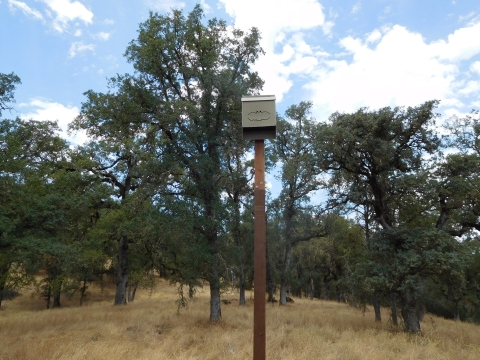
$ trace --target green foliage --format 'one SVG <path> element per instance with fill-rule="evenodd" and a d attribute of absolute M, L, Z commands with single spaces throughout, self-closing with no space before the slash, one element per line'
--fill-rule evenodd
<path fill-rule="evenodd" d="M 151 13 L 148 20 L 140 25 L 138 38 L 130 43 L 125 54 L 137 72 L 131 79 L 129 92 L 141 107 L 148 120 L 144 123 L 152 137 L 156 139 L 157 156 L 165 164 L 173 164 L 169 170 L 168 185 L 164 192 L 173 195 L 172 201 L 189 204 L 188 209 L 175 205 L 179 212 L 192 212 L 185 217 L 190 228 L 189 244 L 188 249 L 195 249 L 191 262 L 198 265 L 195 278 L 204 278 L 217 290 L 222 272 L 222 256 L 219 252 L 219 244 L 224 223 L 228 217 L 225 204 L 220 194 L 238 178 L 238 172 L 232 173 L 229 168 L 236 154 L 243 153 L 234 148 L 245 149 L 248 144 L 241 139 L 240 119 L 241 111 L 241 96 L 257 92 L 263 83 L 255 72 L 251 71 L 250 66 L 262 52 L 259 43 L 259 32 L 252 28 L 249 34 L 237 29 L 229 30 L 224 21 L 212 19 L 205 23 L 200 5 L 186 16 L 175 10 L 166 16 Z"/>
<path fill-rule="evenodd" d="M 327 234 L 323 237 L 316 238 L 298 244 L 293 250 L 296 271 L 307 275 L 299 285 L 303 289 L 308 289 L 312 296 L 328 299 L 333 298 L 333 288 L 337 296 L 352 303 L 360 301 L 357 293 L 361 289 L 355 289 L 356 283 L 353 279 L 355 268 L 359 262 L 364 261 L 366 257 L 365 241 L 363 231 L 360 227 L 337 215 L 333 214 L 324 217 L 323 222 Z M 331 295 L 327 292 L 332 289 Z"/>
<path fill-rule="evenodd" d="M 462 153 L 455 153 L 447 156 L 438 166 L 435 174 L 436 178 L 432 181 L 437 197 L 435 205 L 440 215 L 436 226 L 455 236 L 461 236 L 469 232 L 473 229 L 480 230 L 480 223 L 478 219 L 480 212 L 480 194 L 478 190 L 480 183 L 479 171 L 480 167 L 480 155 L 473 153 L 468 154 Z"/>
<path fill-rule="evenodd" d="M 364 204 L 367 199 L 374 210 L 376 220 L 383 228 L 387 229 L 397 225 L 397 220 L 395 214 L 397 204 L 408 188 L 402 188 L 406 179 L 402 176 L 412 174 L 421 169 L 423 156 L 427 153 L 432 154 L 438 149 L 440 142 L 431 127 L 436 116 L 433 112 L 439 101 L 430 101 L 414 108 L 384 108 L 377 111 L 368 111 L 363 108 L 352 114 L 343 114 L 335 113 L 330 116 L 330 124 L 321 124 L 318 129 L 317 144 L 317 152 L 322 168 L 337 173 L 336 179 L 343 181 L 345 187 L 355 190 L 346 200 L 360 205 Z M 359 187 L 363 182 L 367 187 Z"/>
<path fill-rule="evenodd" d="M 0 135 L 2 142 L 0 179 L 4 185 L 0 191 L 2 202 L 0 214 L 0 241 L 2 245 L 2 269 L 1 278 L 6 280 L 1 286 L 8 287 L 24 285 L 34 278 L 30 276 L 40 268 L 44 268 L 48 274 L 41 284 L 45 297 L 56 296 L 62 291 L 71 294 L 77 286 L 73 280 L 85 278 L 81 262 L 88 253 L 96 250 L 91 243 L 84 242 L 89 231 L 98 217 L 98 212 L 109 201 L 110 191 L 88 172 L 72 171 L 75 167 L 70 156 L 71 152 L 65 141 L 56 135 L 58 128 L 55 122 L 43 121 L 25 121 L 18 119 L 14 121 L 3 120 L 0 125 Z"/>
<path fill-rule="evenodd" d="M 52 203 L 55 196 L 48 193 L 47 189 L 54 180 L 52 174 L 65 160 L 68 148 L 64 140 L 60 139 L 55 133 L 58 129 L 56 123 L 50 122 L 24 121 L 17 118 L 15 121 L 5 120 L 0 121 L 0 204 L 0 292 L 13 290 L 32 281 L 32 273 L 40 262 L 38 257 L 33 255 L 33 245 L 39 238 L 51 238 L 53 229 L 59 220 L 60 214 Z"/>
<path fill-rule="evenodd" d="M 273 143 L 273 158 L 281 164 L 281 174 L 279 178 L 282 183 L 282 191 L 277 201 L 279 206 L 283 209 L 284 235 L 284 245 L 282 251 L 282 264 L 280 272 L 281 287 L 280 304 L 286 305 L 286 293 L 287 279 L 289 275 L 292 249 L 301 241 L 306 241 L 320 234 L 322 230 L 321 226 L 314 220 L 312 214 L 313 208 L 308 205 L 310 194 L 320 188 L 321 182 L 319 178 L 320 171 L 314 154 L 313 139 L 315 132 L 314 120 L 309 117 L 312 106 L 312 102 L 302 102 L 298 105 L 293 105 L 287 109 L 285 114 L 292 122 L 279 118 L 277 122 L 277 136 Z"/>
<path fill-rule="evenodd" d="M 431 156 L 427 163 L 426 153 L 434 155 L 441 144 L 432 127 L 435 116 L 433 110 L 438 105 L 438 101 L 431 101 L 414 108 L 386 108 L 370 112 L 363 108 L 353 114 L 333 114 L 330 118 L 331 123 L 319 125 L 317 147 L 322 168 L 333 171 L 331 196 L 339 195 L 341 200 L 332 203 L 351 204 L 357 209 L 363 208 L 364 227 L 367 231 L 376 230 L 372 237 L 367 233 L 368 258 L 357 263 L 353 277 L 353 288 L 363 302 L 375 293 L 399 294 L 406 327 L 409 331 L 419 331 L 417 311 L 423 295 L 423 283 L 427 278 L 440 285 L 450 301 L 459 303 L 465 284 L 462 264 L 464 259 L 457 242 L 451 235 L 461 235 L 477 225 L 477 201 L 473 192 L 477 179 L 477 158 L 466 154 L 447 156 L 444 161 L 438 156 Z M 377 229 L 369 224 L 372 216 L 375 220 Z M 433 164 L 439 158 L 440 162 Z"/>
<path fill-rule="evenodd" d="M 444 126 L 450 132 L 450 136 L 445 137 L 447 145 L 452 146 L 464 153 L 468 153 L 473 151 L 478 155 L 480 155 L 480 119 L 478 118 L 479 110 L 472 110 L 470 114 L 462 118 L 454 116 L 447 121 Z"/>
<path fill-rule="evenodd" d="M 312 102 L 302 102 L 298 105 L 293 105 L 286 110 L 285 115 L 290 121 L 279 118 L 277 124 L 277 136 L 274 142 L 274 158 L 281 163 L 281 172 L 280 179 L 283 185 L 280 197 L 285 203 L 286 211 L 292 211 L 293 207 L 297 207 L 304 202 L 308 202 L 308 196 L 314 191 L 319 189 L 321 182 L 318 178 L 320 171 L 317 165 L 312 141 L 315 135 L 314 128 L 314 120 L 309 117 L 312 105 Z"/>
<path fill-rule="evenodd" d="M 12 73 L 8 74 L 0 73 L 0 116 L 2 116 L 2 111 L 6 110 L 10 110 L 13 108 L 7 104 L 14 102 L 14 95 L 15 85 L 21 83 L 20 78 L 12 72 Z"/>
<path fill-rule="evenodd" d="M 371 256 L 369 263 L 372 273 L 373 283 L 386 290 L 402 293 L 406 291 L 414 292 L 418 290 L 420 278 L 430 278 L 438 282 L 462 285 L 463 281 L 463 265 L 464 259 L 460 251 L 458 242 L 445 232 L 435 229 L 413 228 L 415 229 L 403 229 L 387 230 L 376 233 L 372 239 Z"/>

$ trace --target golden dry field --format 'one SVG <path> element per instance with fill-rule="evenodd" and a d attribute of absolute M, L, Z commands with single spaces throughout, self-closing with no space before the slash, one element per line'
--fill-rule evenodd
<path fill-rule="evenodd" d="M 147 291 L 138 291 L 135 302 L 119 307 L 113 307 L 113 287 L 103 294 L 98 290 L 92 290 L 82 308 L 78 306 L 78 299 L 62 300 L 63 308 L 46 310 L 44 301 L 34 294 L 25 293 L 13 300 L 4 302 L 4 308 L 0 312 L 0 359 L 69 359 L 179 359 L 252 359 L 253 302 L 251 293 L 247 293 L 247 306 L 238 306 L 236 300 L 228 305 L 222 305 L 222 321 L 214 324 L 208 322 L 209 299 L 207 287 L 176 316 L 176 288 L 165 282 L 160 282 L 152 295 Z M 285 360 L 296 359 L 367 359 L 371 360 L 404 359 L 442 359 L 455 360 L 480 359 L 480 326 L 456 322 L 427 315 L 422 323 L 423 334 L 419 335 L 410 335 L 394 330 L 384 320 L 383 325 L 375 324 L 372 309 L 364 315 L 358 310 L 336 302 L 295 298 L 295 303 L 284 307 L 267 305 L 267 359 Z M 237 298 L 236 294 L 226 292 L 222 298 L 230 300 Z M 387 317 L 386 309 L 381 315 Z"/>

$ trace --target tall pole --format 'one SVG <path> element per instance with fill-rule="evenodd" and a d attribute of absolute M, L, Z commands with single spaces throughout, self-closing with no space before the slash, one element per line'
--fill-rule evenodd
<path fill-rule="evenodd" d="M 266 226 L 265 203 L 265 148 L 264 139 L 275 139 L 276 135 L 276 122 L 275 95 L 246 95 L 241 98 L 242 104 L 242 118 L 243 140 L 255 140 L 255 157 L 254 162 L 255 172 L 254 195 L 254 310 L 253 355 L 253 360 L 265 360 L 266 356 L 266 327 L 265 323 L 266 303 L 265 299 L 266 287 Z"/>
<path fill-rule="evenodd" d="M 265 312 L 266 308 L 265 294 L 266 292 L 266 226 L 265 203 L 265 150 L 264 139 L 259 140 L 255 140 L 255 160 L 254 158 L 255 174 L 254 203 L 254 339 L 253 360 L 265 360 L 266 354 Z"/>

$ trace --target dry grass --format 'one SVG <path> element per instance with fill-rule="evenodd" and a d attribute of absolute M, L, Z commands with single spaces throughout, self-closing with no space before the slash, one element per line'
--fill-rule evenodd
<path fill-rule="evenodd" d="M 24 295 L 12 301 L 6 301 L 4 310 L 0 312 L 0 359 L 203 359 L 252 359 L 253 303 L 251 299 L 245 307 L 236 306 L 236 301 L 222 307 L 223 320 L 217 324 L 208 323 L 209 300 L 207 291 L 200 293 L 180 315 L 176 315 L 175 288 L 162 281 L 152 295 L 147 292 L 140 292 L 134 303 L 119 307 L 113 307 L 113 289 L 109 294 L 91 293 L 84 307 L 77 307 L 78 299 L 70 301 L 63 300 L 64 309 L 43 310 L 45 304 L 40 298 Z M 423 333 L 419 335 L 410 335 L 393 330 L 387 325 L 380 326 L 374 323 L 372 311 L 364 316 L 360 311 L 340 303 L 295 298 L 295 303 L 284 307 L 267 305 L 267 359 L 418 359 L 480 359 L 480 327 L 427 316 L 422 324 Z M 223 298 L 235 299 L 237 295 L 226 293 Z"/>

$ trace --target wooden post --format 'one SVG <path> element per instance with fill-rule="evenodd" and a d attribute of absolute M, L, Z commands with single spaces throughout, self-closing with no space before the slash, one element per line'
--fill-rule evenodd
<path fill-rule="evenodd" d="M 266 287 L 266 226 L 265 203 L 265 139 L 275 139 L 276 135 L 276 116 L 275 95 L 246 95 L 241 98 L 242 104 L 242 116 L 243 140 L 255 140 L 255 157 L 254 162 L 255 172 L 254 195 L 254 305 L 253 360 L 265 360 L 266 356 L 266 327 L 265 323 L 266 317 L 266 303 L 265 299 Z"/>
<path fill-rule="evenodd" d="M 255 160 L 254 158 L 255 174 L 254 203 L 254 339 L 253 360 L 265 360 L 266 356 L 266 340 L 265 325 L 266 315 L 265 317 L 266 305 L 265 297 L 266 289 L 266 226 L 265 203 L 265 150 L 264 140 L 255 140 Z"/>

